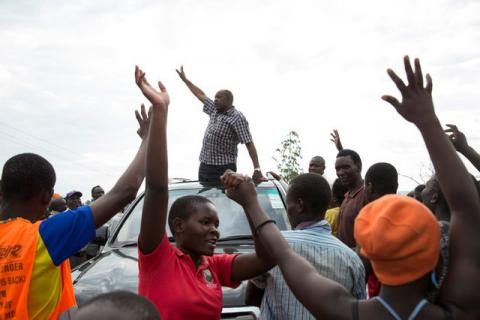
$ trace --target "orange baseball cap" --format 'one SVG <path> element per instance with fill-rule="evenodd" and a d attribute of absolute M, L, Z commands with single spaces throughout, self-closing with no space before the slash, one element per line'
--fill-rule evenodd
<path fill-rule="evenodd" d="M 361 254 L 370 260 L 376 275 L 381 283 L 394 286 L 401 285 L 415 281 L 434 269 L 439 258 L 440 238 L 440 229 L 437 221 L 428 208 L 413 198 L 395 195 L 386 195 L 365 206 L 360 212 L 355 221 L 354 230 L 354 236 L 361 249 Z"/>

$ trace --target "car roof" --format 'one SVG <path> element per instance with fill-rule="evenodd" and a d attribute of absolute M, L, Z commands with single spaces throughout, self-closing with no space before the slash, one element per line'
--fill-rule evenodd
<path fill-rule="evenodd" d="M 207 187 L 222 188 L 224 187 L 218 184 L 202 184 L 198 181 L 192 181 L 188 180 L 188 181 L 177 181 L 169 183 L 169 190 L 191 189 L 203 188 Z M 263 182 L 257 185 L 257 188 L 268 187 L 275 187 L 275 185 L 272 181 L 268 180 L 270 181 Z"/>

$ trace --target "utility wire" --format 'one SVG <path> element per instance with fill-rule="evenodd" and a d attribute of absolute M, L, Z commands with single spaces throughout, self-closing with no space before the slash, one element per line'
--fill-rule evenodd
<path fill-rule="evenodd" d="M 81 163 L 75 162 L 71 159 L 67 158 L 64 154 L 58 153 L 40 146 L 29 143 L 18 138 L 18 137 L 5 132 L 2 130 L 0 130 L 0 134 L 5 138 L 10 139 L 12 143 L 16 144 L 20 144 L 25 147 L 33 149 L 37 149 L 42 151 L 42 153 L 47 153 L 55 157 L 65 161 L 72 166 L 81 167 L 95 173 L 99 173 L 105 175 L 111 176 L 112 177 L 116 177 L 113 175 L 87 166 Z"/>
<path fill-rule="evenodd" d="M 64 147 L 54 143 L 48 140 L 41 138 L 23 130 L 15 127 L 11 125 L 5 123 L 1 121 L 0 120 L 0 125 L 1 125 L 5 126 L 22 133 L 27 136 L 31 137 L 38 140 L 51 145 L 57 148 L 62 149 L 65 151 L 66 151 L 71 154 L 75 154 L 79 156 L 83 157 L 83 155 L 75 151 Z"/>

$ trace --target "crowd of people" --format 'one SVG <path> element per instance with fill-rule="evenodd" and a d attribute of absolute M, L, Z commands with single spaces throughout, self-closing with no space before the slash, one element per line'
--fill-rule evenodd
<path fill-rule="evenodd" d="M 44 219 L 54 215 L 67 210 L 73 210 L 83 205 L 90 205 L 99 198 L 105 194 L 104 190 L 101 186 L 97 185 L 91 189 L 91 198 L 83 203 L 81 199 L 83 195 L 82 192 L 75 190 L 68 192 L 64 197 L 57 193 L 53 193 L 51 201 L 49 206 L 45 212 Z"/>
<path fill-rule="evenodd" d="M 260 319 L 480 319 L 480 297 L 476 291 L 480 283 L 480 191 L 477 180 L 469 174 L 457 153 L 461 153 L 480 171 L 480 156 L 467 142 L 465 135 L 453 124 L 444 130 L 434 110 L 431 76 L 424 77 L 418 58 L 412 67 L 409 57 L 404 57 L 407 83 L 389 68 L 387 72 L 401 94 L 401 99 L 386 95 L 381 98 L 392 105 L 402 118 L 416 126 L 424 141 L 436 173 L 425 185 L 417 186 L 409 196 L 397 195 L 398 173 L 393 164 L 380 161 L 369 167 L 363 178 L 361 156 L 353 150 L 344 148 L 337 130 L 331 134 L 338 151 L 335 161 L 336 179 L 331 186 L 323 176 L 326 164 L 324 157 L 316 156 L 309 162 L 309 173 L 302 174 L 289 181 L 286 199 L 286 207 L 292 230 L 281 232 L 259 204 L 254 184 L 265 181 L 246 118 L 233 105 L 233 94 L 227 90 L 218 91 L 213 101 L 187 78 L 182 66 L 176 73 L 202 103 L 209 120 L 202 146 L 198 176 L 201 183 L 222 184 L 227 195 L 245 210 L 255 245 L 255 252 L 248 254 L 215 254 L 220 224 L 215 206 L 209 199 L 196 195 L 177 198 L 168 211 L 168 178 L 167 125 L 170 97 L 164 84 L 159 81 L 157 90 L 150 84 L 141 68 L 135 67 L 135 82 L 152 106 L 148 112 L 143 105 L 136 113 L 141 141 L 137 154 L 112 189 L 105 194 L 100 186 L 92 188 L 92 201 L 83 207 L 80 201 L 81 193 L 73 191 L 62 197 L 53 193 L 56 178 L 54 169 L 48 161 L 39 155 L 28 153 L 13 156 L 4 165 L 1 179 L 0 242 L 0 319 L 219 319 L 222 311 L 222 287 L 236 287 L 248 279 L 246 304 L 260 307 Z M 70 259 L 95 237 L 95 231 L 133 199 L 145 178 L 145 194 L 138 243 L 139 295 L 127 292 L 113 292 L 95 297 L 77 309 L 70 274 Z M 245 143 L 254 168 L 252 178 L 236 172 L 237 146 Z M 166 235 L 167 224 L 174 239 L 173 244 Z M 47 210 L 56 213 L 47 218 Z"/>

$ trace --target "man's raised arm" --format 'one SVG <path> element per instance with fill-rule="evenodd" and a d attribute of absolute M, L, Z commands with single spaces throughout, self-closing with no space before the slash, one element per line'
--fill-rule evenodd
<path fill-rule="evenodd" d="M 183 69 L 183 64 L 180 69 L 181 70 L 176 69 L 177 74 L 178 74 L 181 79 L 187 86 L 192 93 L 203 103 L 204 103 L 207 98 L 206 94 L 189 80 L 187 78 Z"/>
<path fill-rule="evenodd" d="M 450 259 L 446 278 L 440 290 L 440 303 L 447 306 L 455 318 L 462 318 L 466 315 L 478 318 L 479 314 L 474 315 L 479 309 L 478 288 L 480 284 L 480 232 L 480 200 L 474 184 L 463 163 L 458 156 L 444 131 L 434 111 L 432 96 L 432 81 L 430 75 L 426 75 L 426 87 L 423 83 L 423 76 L 419 60 L 415 58 L 415 70 L 412 69 L 409 58 L 405 56 L 404 61 L 408 82 L 407 86 L 390 68 L 388 74 L 402 94 L 402 102 L 391 96 L 385 96 L 381 98 L 393 105 L 399 114 L 418 128 L 422 135 L 439 180 L 441 189 L 446 199 L 451 212 L 450 245 Z"/>
<path fill-rule="evenodd" d="M 480 172 L 480 154 L 473 148 L 468 144 L 465 134 L 458 129 L 456 125 L 451 124 L 447 124 L 448 129 L 445 130 L 446 133 L 449 133 L 449 137 L 454 146 L 457 151 L 465 156 L 475 167 Z"/>
<path fill-rule="evenodd" d="M 341 142 L 339 133 L 337 129 L 333 129 L 332 133 L 331 134 L 331 138 L 330 140 L 334 143 L 336 147 L 339 152 L 343 150 L 343 147 L 342 142 Z"/>

